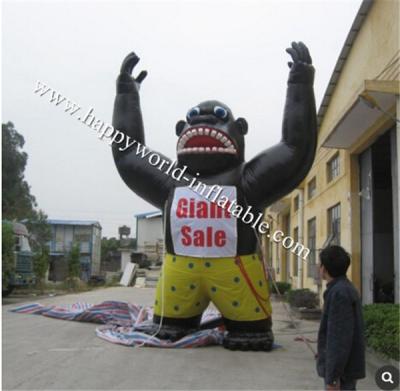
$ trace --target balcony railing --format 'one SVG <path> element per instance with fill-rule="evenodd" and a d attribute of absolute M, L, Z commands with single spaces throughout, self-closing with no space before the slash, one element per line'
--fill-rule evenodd
<path fill-rule="evenodd" d="M 65 253 L 70 251 L 72 247 L 72 242 L 62 242 L 59 241 L 55 242 L 50 242 L 50 251 L 52 252 L 61 253 Z M 91 242 L 81 242 L 79 243 L 80 249 L 80 253 L 91 253 Z"/>

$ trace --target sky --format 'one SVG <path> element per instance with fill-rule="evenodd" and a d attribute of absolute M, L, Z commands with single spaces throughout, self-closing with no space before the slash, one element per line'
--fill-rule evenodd
<path fill-rule="evenodd" d="M 25 176 L 40 207 L 52 219 L 98 220 L 103 228 L 103 236 L 118 236 L 118 226 L 128 225 L 135 236 L 135 214 L 155 210 L 152 206 L 137 196 L 123 183 L 116 170 L 109 145 L 98 138 L 95 132 L 34 92 L 38 80 L 76 102 L 85 112 L 92 107 L 97 118 L 111 124 L 116 79 L 122 60 L 130 51 L 135 51 L 141 59 L 134 72 L 145 69 L 149 72 L 140 90 L 147 145 L 171 158 L 176 156 L 175 123 L 186 116 L 188 109 L 207 99 L 218 99 L 230 106 L 235 116 L 247 118 L 250 130 L 246 136 L 246 159 L 279 142 L 290 57 L 285 51 L 292 41 L 302 41 L 308 46 L 316 69 L 315 92 L 318 109 L 340 51 L 361 3 L 360 0 L 324 0 L 304 1 L 234 0 L 92 1 L 4 1 L 2 16 L 2 122 L 12 122 L 25 139 L 24 149 L 29 155 Z"/>

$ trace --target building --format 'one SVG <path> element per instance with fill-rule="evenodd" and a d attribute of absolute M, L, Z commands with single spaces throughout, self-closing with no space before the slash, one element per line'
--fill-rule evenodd
<path fill-rule="evenodd" d="M 154 211 L 135 215 L 136 219 L 136 251 L 147 255 L 148 259 L 152 261 L 158 261 L 162 258 L 164 243 L 163 220 L 161 211 Z"/>
<path fill-rule="evenodd" d="M 363 303 L 386 302 L 399 302 L 398 282 L 399 278 L 399 156 L 400 152 L 399 95 L 399 1 L 376 1 L 364 0 L 361 5 L 339 56 L 318 112 L 318 145 L 315 161 L 305 180 L 290 194 L 269 207 L 265 212 L 272 231 L 279 229 L 312 250 L 306 261 L 269 239 L 264 242 L 267 259 L 275 271 L 277 280 L 291 282 L 294 288 L 309 288 L 320 293 L 323 287 L 317 273 L 318 253 L 325 245 L 337 243 L 341 245 L 351 254 L 352 263 L 348 276 L 361 292 Z"/>
<path fill-rule="evenodd" d="M 50 261 L 49 280 L 56 281 L 62 281 L 67 277 L 68 269 L 67 259 L 68 253 L 71 249 L 73 243 L 79 243 L 81 268 L 81 279 L 87 281 L 93 275 L 99 275 L 100 271 L 101 239 L 101 225 L 96 221 L 62 220 L 47 220 L 51 227 L 52 238 L 49 243 L 50 255 Z"/>

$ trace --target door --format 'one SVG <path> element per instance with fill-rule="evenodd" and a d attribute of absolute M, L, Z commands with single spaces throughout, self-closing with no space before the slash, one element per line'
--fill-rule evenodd
<path fill-rule="evenodd" d="M 362 280 L 362 298 L 363 304 L 373 303 L 373 213 L 372 190 L 372 156 L 371 149 L 368 149 L 359 156 L 360 173 L 360 194 L 361 216 L 361 258 Z"/>

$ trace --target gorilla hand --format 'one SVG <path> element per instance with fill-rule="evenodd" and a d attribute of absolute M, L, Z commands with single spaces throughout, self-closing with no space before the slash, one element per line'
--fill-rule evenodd
<path fill-rule="evenodd" d="M 140 60 L 138 56 L 133 52 L 128 54 L 122 63 L 119 77 L 117 79 L 117 93 L 125 93 L 136 92 L 140 89 L 140 85 L 147 75 L 147 71 L 142 71 L 135 79 L 132 75 L 133 69 Z"/>
<path fill-rule="evenodd" d="M 294 61 L 288 63 L 290 70 L 289 78 L 288 83 L 297 83 L 308 84 L 312 85 L 314 80 L 314 73 L 315 71 L 312 65 L 312 60 L 307 47 L 301 42 L 292 42 L 292 47 L 286 49 L 286 52 L 290 54 L 293 60 Z"/>

